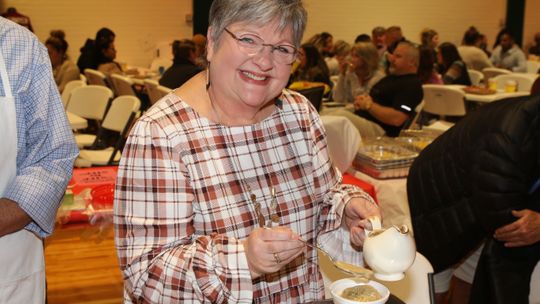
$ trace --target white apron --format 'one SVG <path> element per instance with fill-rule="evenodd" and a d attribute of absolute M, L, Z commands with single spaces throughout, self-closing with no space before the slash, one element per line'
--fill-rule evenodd
<path fill-rule="evenodd" d="M 0 238 L 0 304 L 7 303 L 45 303 L 45 272 L 42 240 L 32 233 L 24 229 Z M 17 137 L 15 104 L 3 56 L 0 51 L 0 75 L 5 94 L 5 96 L 0 97 L 0 199 L 5 192 L 6 188 L 16 175 Z"/>

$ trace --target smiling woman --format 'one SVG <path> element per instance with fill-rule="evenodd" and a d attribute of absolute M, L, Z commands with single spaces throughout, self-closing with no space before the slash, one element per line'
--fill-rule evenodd
<path fill-rule="evenodd" d="M 341 177 L 329 160 L 325 134 L 318 113 L 303 96 L 284 89 L 305 28 L 306 14 L 300 0 L 214 0 L 210 13 L 207 56 L 208 68 L 159 101 L 139 119 L 128 139 L 120 166 L 115 202 L 116 241 L 120 264 L 124 273 L 127 302 L 303 303 L 324 298 L 324 285 L 318 270 L 316 249 L 305 246 L 305 242 L 326 244 L 328 253 L 340 256 L 344 261 L 362 265 L 362 255 L 350 245 L 362 246 L 364 237 L 363 229 L 366 216 L 381 216 L 378 207 L 366 193 L 354 186 L 341 186 Z"/>

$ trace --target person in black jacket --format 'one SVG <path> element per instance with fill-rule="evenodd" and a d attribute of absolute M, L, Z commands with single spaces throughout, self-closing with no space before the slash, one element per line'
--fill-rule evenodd
<path fill-rule="evenodd" d="M 469 303 L 528 303 L 529 287 L 532 272 L 540 257 L 540 95 L 503 100 L 486 105 L 469 114 L 422 151 L 410 168 L 407 184 L 408 198 L 418 251 L 427 257 L 437 273 L 459 264 L 480 245 L 484 244 L 475 272 Z"/>
<path fill-rule="evenodd" d="M 77 61 L 77 65 L 82 75 L 86 68 L 97 69 L 99 63 L 98 58 L 100 55 L 98 48 L 99 45 L 108 44 L 114 41 L 115 37 L 115 33 L 111 30 L 105 27 L 99 30 L 96 34 L 95 40 L 87 39 L 84 46 L 80 50 L 80 55 Z"/>
<path fill-rule="evenodd" d="M 197 56 L 195 43 L 191 40 L 185 39 L 183 40 L 177 40 L 173 42 L 172 47 L 173 57 L 174 55 L 173 65 L 165 71 L 163 75 L 159 81 L 160 85 L 173 89 L 180 87 L 184 83 L 196 74 L 203 70 L 196 65 Z"/>

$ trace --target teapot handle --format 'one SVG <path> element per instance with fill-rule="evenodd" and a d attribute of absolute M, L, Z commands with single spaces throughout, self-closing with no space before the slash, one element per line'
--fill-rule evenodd
<path fill-rule="evenodd" d="M 370 230 L 364 229 L 364 232 L 366 236 L 367 237 L 371 231 L 379 230 L 382 229 L 381 219 L 377 216 L 372 216 L 367 218 L 367 220 L 371 223 L 372 229 Z"/>

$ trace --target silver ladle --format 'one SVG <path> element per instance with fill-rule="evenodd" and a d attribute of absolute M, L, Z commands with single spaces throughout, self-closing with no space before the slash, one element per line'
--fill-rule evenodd
<path fill-rule="evenodd" d="M 363 267 L 336 260 L 335 258 L 330 255 L 327 251 L 317 244 L 317 245 L 309 243 L 302 239 L 298 239 L 302 242 L 307 246 L 312 248 L 319 249 L 322 253 L 328 257 L 334 266 L 341 271 L 352 275 L 358 277 L 368 280 L 373 276 L 373 271 L 370 270 Z"/>

